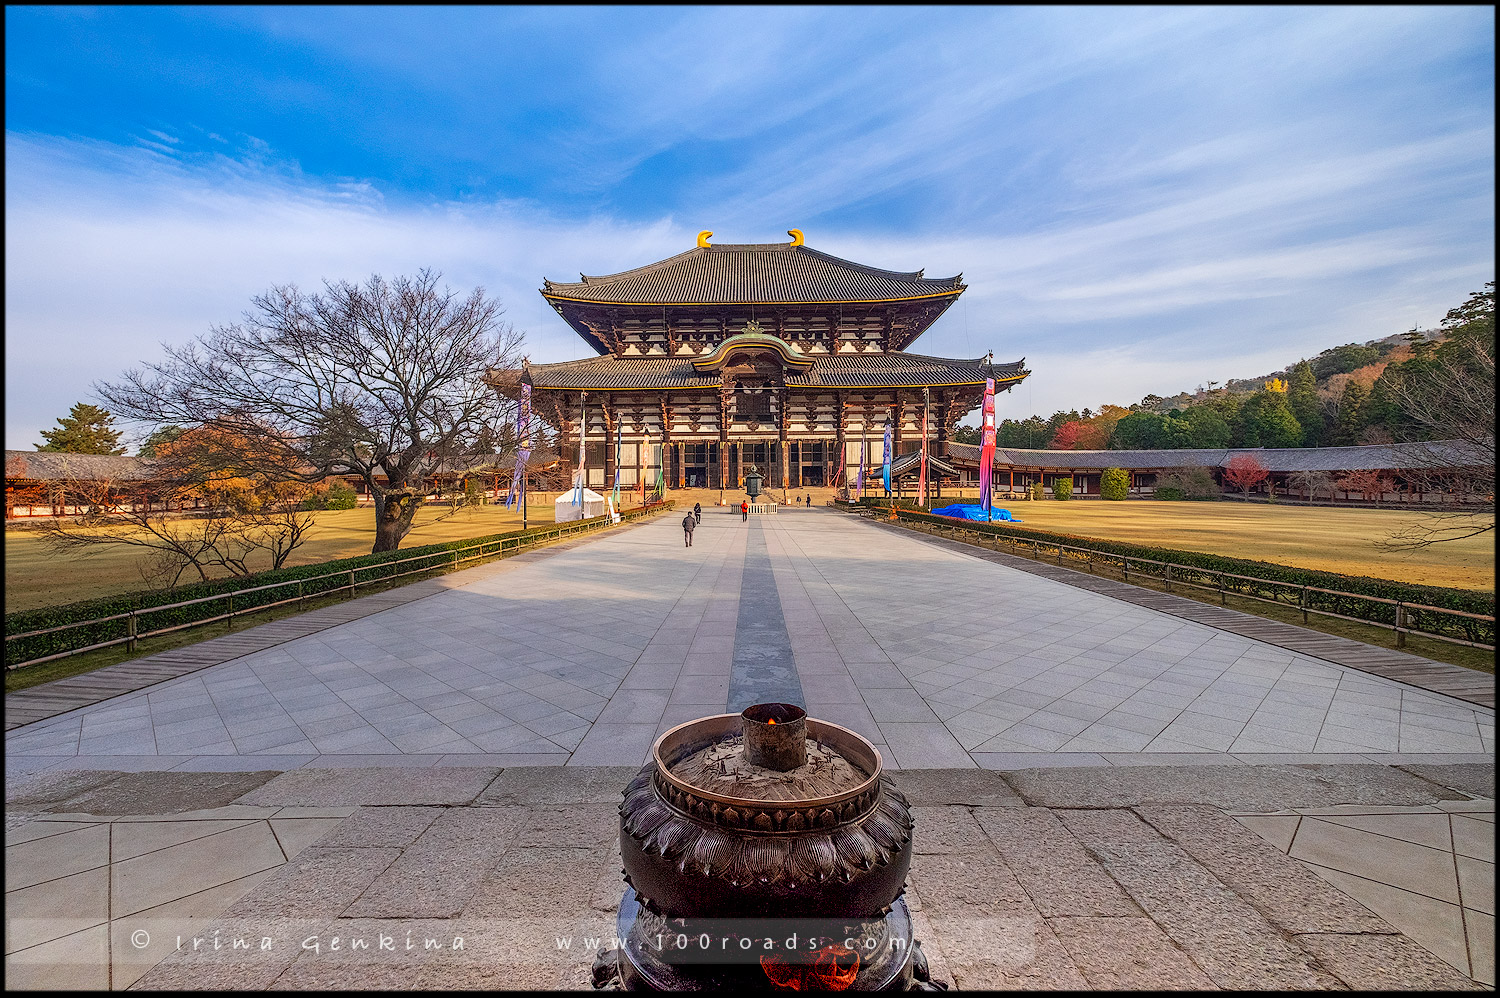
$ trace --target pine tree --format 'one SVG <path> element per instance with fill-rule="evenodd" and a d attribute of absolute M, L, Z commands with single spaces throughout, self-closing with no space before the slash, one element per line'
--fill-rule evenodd
<path fill-rule="evenodd" d="M 1323 420 L 1317 392 L 1316 379 L 1310 363 L 1304 359 L 1290 369 L 1288 401 L 1292 412 L 1302 428 L 1303 434 L 1302 445 L 1307 446 L 1318 446 L 1324 435 Z"/>
<path fill-rule="evenodd" d="M 1302 428 L 1288 405 L 1286 393 L 1262 389 L 1250 397 L 1242 408 L 1240 414 L 1240 446 L 1283 448 L 1299 446 L 1302 438 Z"/>
<path fill-rule="evenodd" d="M 106 410 L 81 402 L 73 406 L 68 416 L 58 419 L 58 428 L 41 432 L 47 443 L 37 446 L 37 451 L 106 455 L 123 455 L 126 449 L 118 444 L 123 432 L 112 428 L 114 416 Z"/>
<path fill-rule="evenodd" d="M 1362 411 L 1369 394 L 1368 390 L 1356 382 L 1350 381 L 1345 387 L 1340 399 L 1337 422 L 1334 431 L 1333 444 L 1339 446 L 1352 445 L 1357 442 L 1359 432 L 1363 426 Z"/>

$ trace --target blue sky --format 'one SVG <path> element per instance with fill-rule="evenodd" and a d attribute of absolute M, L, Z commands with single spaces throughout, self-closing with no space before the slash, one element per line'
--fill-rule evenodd
<path fill-rule="evenodd" d="M 937 355 L 1026 358 L 1035 375 L 1000 405 L 1002 418 L 1136 399 L 1271 370 L 1331 346 L 1429 326 L 1494 275 L 1494 9 L 1486 7 L 1010 8 L 442 8 L 438 7 L 6 8 L 6 447 L 29 449 L 90 387 L 238 315 L 269 287 L 437 269 L 460 291 L 479 284 L 503 300 L 538 362 L 583 357 L 586 348 L 536 294 L 542 280 L 615 272 L 688 249 L 700 228 L 724 242 L 773 242 L 799 227 L 812 247 L 879 267 L 964 275 L 970 290 L 912 349 Z"/>

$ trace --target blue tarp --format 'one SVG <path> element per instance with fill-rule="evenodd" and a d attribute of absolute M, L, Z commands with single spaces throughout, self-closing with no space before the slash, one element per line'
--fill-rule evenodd
<path fill-rule="evenodd" d="M 983 508 L 979 505 L 955 504 L 932 510 L 933 515 L 979 521 L 984 522 L 986 518 Z M 999 521 L 1021 523 L 1022 521 L 1013 517 L 1007 509 L 992 508 L 989 518 L 990 522 Z"/>

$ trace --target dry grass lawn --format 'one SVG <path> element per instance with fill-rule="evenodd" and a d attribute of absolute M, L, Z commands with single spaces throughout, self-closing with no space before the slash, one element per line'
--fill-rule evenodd
<path fill-rule="evenodd" d="M 1268 562 L 1431 585 L 1494 591 L 1494 542 L 1489 535 L 1404 555 L 1379 552 L 1374 543 L 1419 514 L 1382 510 L 1250 505 L 1232 502 L 1204 503 L 1053 501 L 1004 503 L 1026 525 L 1045 530 L 1261 560 Z M 146 588 L 137 567 L 138 556 L 128 549 L 105 549 L 61 560 L 34 532 L 6 531 L 6 609 L 15 611 Z M 307 542 L 294 553 L 293 564 L 308 564 L 368 553 L 373 537 L 373 512 L 367 509 L 321 512 Z M 402 547 L 461 539 L 519 528 L 520 516 L 491 505 L 448 514 L 446 507 L 424 506 Z M 708 513 L 719 493 L 705 490 L 669 493 L 682 506 L 700 500 Z M 529 512 L 532 524 L 552 522 L 551 498 L 539 496 Z M 795 490 L 821 506 L 833 494 L 828 489 Z"/>
<path fill-rule="evenodd" d="M 1492 533 L 1405 554 L 1380 552 L 1375 543 L 1423 514 L 1389 510 L 1257 505 L 1234 502 L 1182 502 L 1073 500 L 1061 502 L 1050 500 L 1000 503 L 1028 527 L 1084 536 L 1208 553 L 1327 571 L 1438 586 L 1495 591 L 1495 553 Z"/>
<path fill-rule="evenodd" d="M 125 547 L 102 547 L 82 553 L 57 554 L 36 532 L 10 529 L 5 535 L 5 589 L 7 613 L 150 588 L 141 576 L 139 550 Z M 520 529 L 521 515 L 498 506 L 469 507 L 452 514 L 447 507 L 427 506 L 419 510 L 412 530 L 402 542 L 403 549 Z M 369 507 L 352 510 L 319 512 L 304 544 L 293 553 L 288 565 L 311 564 L 369 553 L 373 540 L 373 511 Z M 544 505 L 532 504 L 527 517 L 533 527 L 552 523 L 551 500 Z M 258 568 L 271 567 L 268 556 Z"/>

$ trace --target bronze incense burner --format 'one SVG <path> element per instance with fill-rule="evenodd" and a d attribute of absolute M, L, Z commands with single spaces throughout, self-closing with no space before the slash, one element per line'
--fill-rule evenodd
<path fill-rule="evenodd" d="M 627 888 L 620 910 L 618 932 L 622 946 L 604 951 L 595 967 L 595 986 L 636 990 L 767 989 L 873 990 L 931 987 L 902 895 L 912 854 L 912 820 L 906 800 L 884 775 L 879 750 L 852 730 L 810 717 L 792 704 L 757 704 L 740 713 L 705 717 L 673 728 L 658 739 L 650 760 L 627 785 L 621 806 L 620 845 Z"/>

